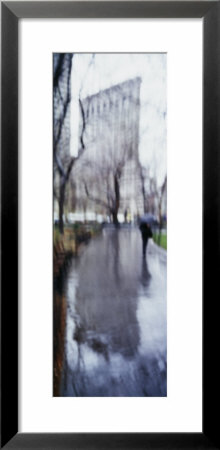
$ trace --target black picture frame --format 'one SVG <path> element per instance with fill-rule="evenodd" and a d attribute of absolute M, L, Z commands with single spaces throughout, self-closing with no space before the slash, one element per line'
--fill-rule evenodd
<path fill-rule="evenodd" d="M 54 2 L 8 1 L 1 3 L 1 47 L 2 67 L 1 90 L 1 264 L 1 448 L 10 449 L 165 449 L 208 449 L 220 448 L 219 417 L 218 410 L 220 401 L 218 364 L 219 322 L 217 311 L 219 294 L 220 264 L 220 174 L 220 1 L 215 1 L 132 1 L 58 1 Z M 204 17 L 203 74 L 203 293 L 203 433 L 71 433 L 66 434 L 18 433 L 18 255 L 18 36 L 18 22 L 20 18 L 72 18 L 189 18 Z"/>

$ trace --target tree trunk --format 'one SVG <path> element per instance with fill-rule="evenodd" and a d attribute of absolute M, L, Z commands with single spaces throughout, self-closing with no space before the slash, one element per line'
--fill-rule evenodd
<path fill-rule="evenodd" d="M 159 240 L 158 238 L 159 242 L 159 246 L 161 244 L 161 240 L 162 228 L 162 199 L 160 199 L 159 206 Z"/>
<path fill-rule="evenodd" d="M 148 208 L 146 195 L 145 184 L 145 179 L 141 170 L 141 188 L 142 192 L 143 200 L 144 213 L 147 213 L 148 212 Z"/>
<path fill-rule="evenodd" d="M 117 214 L 118 212 L 114 210 L 112 213 L 113 223 L 115 226 L 115 227 L 119 227 L 119 223 Z"/>
<path fill-rule="evenodd" d="M 64 180 L 62 179 L 61 178 L 60 187 L 59 205 L 59 230 L 62 235 L 64 232 L 64 228 L 63 217 L 64 209 L 65 191 L 65 187 L 66 185 Z"/>
<path fill-rule="evenodd" d="M 119 226 L 118 215 L 118 213 L 120 205 L 120 188 L 119 181 L 117 175 L 114 175 L 114 181 L 115 199 L 115 206 L 113 212 L 112 211 L 113 221 L 114 225 L 117 227 Z"/>
<path fill-rule="evenodd" d="M 84 223 L 86 223 L 87 220 L 86 219 L 87 208 L 85 204 L 83 204 L 84 219 Z"/>

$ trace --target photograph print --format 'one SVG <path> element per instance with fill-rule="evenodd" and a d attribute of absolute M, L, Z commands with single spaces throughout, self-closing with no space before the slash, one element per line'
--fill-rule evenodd
<path fill-rule="evenodd" d="M 160 53 L 53 53 L 53 60 L 53 391 L 54 397 L 167 397 L 167 54 Z"/>

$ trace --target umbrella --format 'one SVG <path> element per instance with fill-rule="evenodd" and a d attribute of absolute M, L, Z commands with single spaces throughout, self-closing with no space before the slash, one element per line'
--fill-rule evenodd
<path fill-rule="evenodd" d="M 150 213 L 147 213 L 143 215 L 140 219 L 140 223 L 142 223 L 155 224 L 157 221 L 156 217 Z"/>

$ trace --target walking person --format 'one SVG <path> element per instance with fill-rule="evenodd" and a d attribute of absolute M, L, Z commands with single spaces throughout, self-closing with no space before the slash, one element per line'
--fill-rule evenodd
<path fill-rule="evenodd" d="M 153 237 L 152 231 L 149 224 L 146 222 L 141 222 L 139 228 L 141 232 L 143 245 L 143 256 L 147 255 L 146 254 L 147 247 L 148 241 L 148 239 Z"/>

